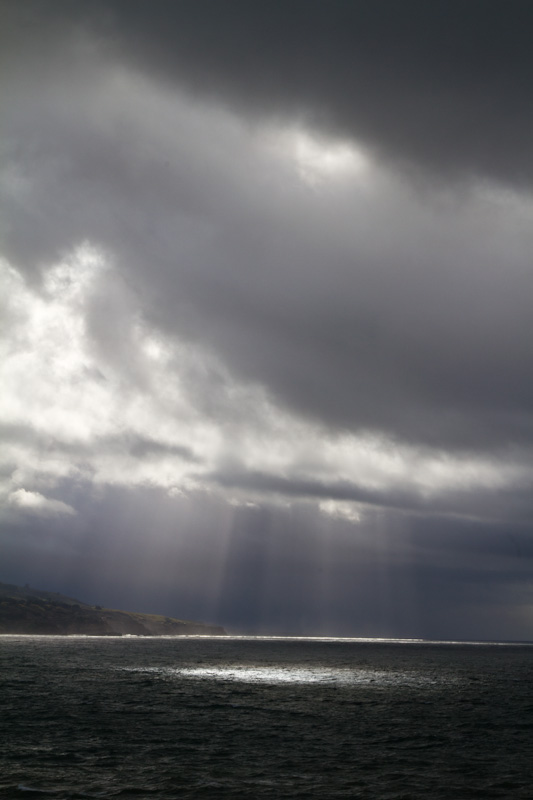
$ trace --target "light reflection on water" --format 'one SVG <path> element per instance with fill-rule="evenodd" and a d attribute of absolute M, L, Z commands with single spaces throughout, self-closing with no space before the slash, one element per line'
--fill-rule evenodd
<path fill-rule="evenodd" d="M 418 673 L 396 672 L 382 670 L 317 667 L 269 666 L 230 666 L 222 666 L 169 668 L 153 667 L 138 668 L 134 667 L 120 668 L 121 671 L 155 673 L 168 677 L 175 676 L 203 680 L 232 682 L 250 684 L 309 684 L 332 685 L 367 685 L 372 684 L 388 686 L 418 686 L 439 684 L 443 683 L 444 679 Z"/>

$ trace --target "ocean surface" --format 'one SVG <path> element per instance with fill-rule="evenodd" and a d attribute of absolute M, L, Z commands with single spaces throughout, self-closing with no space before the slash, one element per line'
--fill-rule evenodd
<path fill-rule="evenodd" d="M 370 798 L 381 800 L 496 798 L 533 798 L 533 646 L 343 640 L 244 638 L 112 638 L 1 636 L 0 641 L 0 798 L 105 798 L 322 798 Z"/>

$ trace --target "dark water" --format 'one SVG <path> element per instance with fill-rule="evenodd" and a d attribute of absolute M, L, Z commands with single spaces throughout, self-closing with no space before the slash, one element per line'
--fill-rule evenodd
<path fill-rule="evenodd" d="M 0 797 L 213 798 L 374 798 L 380 800 L 417 798 L 531 798 L 533 794 L 533 647 L 444 644 L 371 643 L 348 641 L 201 639 L 115 639 L 40 637 L 0 637 Z"/>

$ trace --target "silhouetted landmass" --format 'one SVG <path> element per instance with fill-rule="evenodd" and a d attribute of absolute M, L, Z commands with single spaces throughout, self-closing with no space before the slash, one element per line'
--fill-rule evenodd
<path fill-rule="evenodd" d="M 197 622 L 185 621 L 163 616 L 116 610 L 90 605 L 58 593 L 33 589 L 27 585 L 23 587 L 0 583 L 0 634 L 47 634 L 66 635 L 73 634 L 96 635 L 125 635 L 129 634 L 146 636 L 169 635 L 226 635 L 226 631 L 221 627 Z"/>

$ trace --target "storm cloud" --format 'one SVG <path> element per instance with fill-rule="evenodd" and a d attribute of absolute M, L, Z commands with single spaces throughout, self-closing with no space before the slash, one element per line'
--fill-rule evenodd
<path fill-rule="evenodd" d="M 104 575 L 100 564 L 122 561 L 100 590 L 125 604 L 135 595 L 131 576 L 147 564 L 144 588 L 150 607 L 263 630 L 413 635 L 529 637 L 533 437 L 533 266 L 533 115 L 528 99 L 533 63 L 529 39 L 533 10 L 528 2 L 239 2 L 54 2 L 2 3 L 2 99 L 0 183 L 3 301 L 1 521 L 6 551 L 6 580 L 50 582 L 97 597 L 98 582 L 75 567 L 92 551 L 94 574 Z M 522 544 L 505 558 L 493 543 L 510 538 Z M 186 550 L 195 569 L 171 571 Z M 454 631 L 447 612 L 467 619 Z M 379 565 L 381 602 L 371 577 Z M 131 518 L 131 537 L 116 521 Z M 385 606 L 399 616 L 384 621 Z"/>

